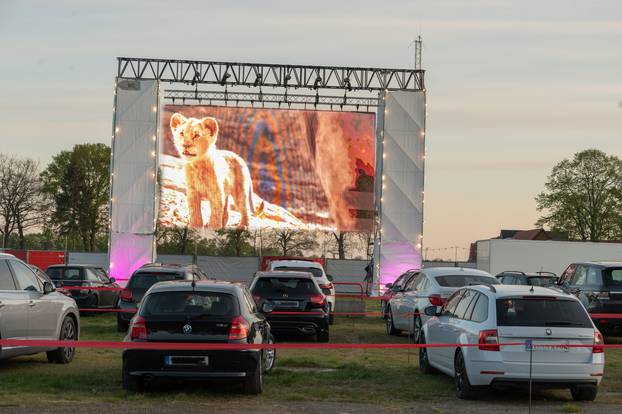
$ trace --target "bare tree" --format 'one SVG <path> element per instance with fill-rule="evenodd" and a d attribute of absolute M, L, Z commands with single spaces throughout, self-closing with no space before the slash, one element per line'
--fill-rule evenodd
<path fill-rule="evenodd" d="M 280 229 L 273 231 L 269 238 L 270 245 L 278 249 L 283 256 L 294 255 L 302 255 L 305 251 L 313 249 L 317 247 L 317 242 L 310 233 L 292 229 Z"/>
<path fill-rule="evenodd" d="M 31 159 L 21 159 L 0 154 L 0 219 L 2 223 L 1 233 L 2 237 L 2 245 L 6 246 L 13 231 L 17 230 L 20 248 L 25 248 L 25 231 L 41 224 L 42 204 L 41 181 L 39 177 L 39 163 Z"/>

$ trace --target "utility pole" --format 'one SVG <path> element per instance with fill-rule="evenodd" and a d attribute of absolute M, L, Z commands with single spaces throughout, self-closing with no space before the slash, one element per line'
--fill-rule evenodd
<path fill-rule="evenodd" d="M 417 38 L 410 43 L 409 47 L 412 47 L 414 44 L 414 69 L 419 70 L 422 68 L 422 38 L 420 34 Z"/>

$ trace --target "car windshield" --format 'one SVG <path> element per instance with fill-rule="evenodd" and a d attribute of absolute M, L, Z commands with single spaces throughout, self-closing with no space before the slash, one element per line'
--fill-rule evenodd
<path fill-rule="evenodd" d="M 280 277 L 276 278 L 266 277 L 262 277 L 257 280 L 252 292 L 260 295 L 273 293 L 277 292 L 282 294 L 295 295 L 300 295 L 319 294 L 320 292 L 316 284 L 311 280 L 307 278 L 302 278 L 294 277 L 288 278 Z"/>
<path fill-rule="evenodd" d="M 536 286 L 550 286 L 556 283 L 557 278 L 555 277 L 541 276 L 535 276 L 533 277 L 528 277 L 528 281 L 529 285 Z"/>
<path fill-rule="evenodd" d="M 604 281 L 605 285 L 610 286 L 622 286 L 622 268 L 611 268 L 603 270 Z"/>
<path fill-rule="evenodd" d="M 556 327 L 573 327 L 592 328 L 591 320 L 579 301 L 566 299 L 528 297 L 526 298 L 509 298 L 497 299 L 496 305 L 497 309 L 497 325 L 502 326 Z"/>
<path fill-rule="evenodd" d="M 500 284 L 495 278 L 486 276 L 474 275 L 445 275 L 435 277 L 438 284 L 442 287 L 456 287 L 456 288 L 480 283 L 489 284 Z"/>
<path fill-rule="evenodd" d="M 282 266 L 278 266 L 273 269 L 273 270 L 278 271 L 300 271 L 312 273 L 314 277 L 322 277 L 323 273 L 321 269 L 317 268 L 309 267 L 298 267 Z"/>
<path fill-rule="evenodd" d="M 129 283 L 127 288 L 134 289 L 148 289 L 156 283 L 165 281 L 180 280 L 184 280 L 184 274 L 180 273 L 151 272 L 150 272 L 141 272 L 134 274 Z"/>
<path fill-rule="evenodd" d="M 141 310 L 141 315 L 146 317 L 153 316 L 181 316 L 185 318 L 222 317 L 230 317 L 235 316 L 238 312 L 235 299 L 232 295 L 214 292 L 192 291 L 185 291 L 179 292 L 175 291 L 173 292 L 164 292 L 151 294 L 147 297 L 146 301 Z"/>

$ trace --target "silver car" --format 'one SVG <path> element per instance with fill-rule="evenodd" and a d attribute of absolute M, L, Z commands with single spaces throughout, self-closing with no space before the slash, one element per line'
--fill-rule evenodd
<path fill-rule="evenodd" d="M 0 339 L 75 340 L 79 338 L 80 323 L 78 307 L 73 299 L 55 291 L 54 286 L 48 281 L 36 275 L 28 265 L 11 255 L 0 253 Z M 70 363 L 74 356 L 75 349 L 70 347 L 50 348 L 19 346 L 2 346 L 0 350 L 0 360 L 22 355 L 26 355 L 46 352 L 48 360 L 53 363 Z"/>
<path fill-rule="evenodd" d="M 441 307 L 450 296 L 461 287 L 471 284 L 498 284 L 497 279 L 485 271 L 475 269 L 451 267 L 424 268 L 408 280 L 403 289 L 395 293 L 387 304 L 386 319 L 387 334 L 395 335 L 407 330 L 417 343 L 423 323 L 429 318 L 423 312 L 426 307 L 433 306 Z"/>

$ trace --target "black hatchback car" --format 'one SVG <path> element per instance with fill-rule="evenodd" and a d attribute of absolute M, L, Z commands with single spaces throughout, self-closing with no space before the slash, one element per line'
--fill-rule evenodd
<path fill-rule="evenodd" d="M 556 285 L 559 279 L 555 273 L 549 272 L 543 272 L 527 273 L 520 271 L 504 271 L 495 276 L 501 284 L 512 285 L 522 285 L 535 286 L 548 287 Z"/>
<path fill-rule="evenodd" d="M 280 271 L 256 272 L 250 286 L 250 290 L 254 300 L 262 310 L 271 309 L 265 313 L 275 335 L 282 334 L 301 334 L 307 336 L 316 335 L 318 342 L 329 342 L 329 306 L 326 298 L 312 274 L 308 272 Z"/>
<path fill-rule="evenodd" d="M 266 344 L 273 343 L 270 326 L 263 315 L 257 309 L 247 288 L 239 284 L 216 281 L 200 281 L 196 282 L 164 282 L 154 285 L 144 297 L 138 312 L 132 319 L 126 341 L 182 343 Z M 123 353 L 122 381 L 124 389 L 138 392 L 143 386 L 145 380 L 154 378 L 182 380 L 186 379 L 221 380 L 233 380 L 242 382 L 245 393 L 257 394 L 262 392 L 263 374 L 270 371 L 274 365 L 276 353 L 274 349 L 232 350 L 156 350 L 126 349 Z"/>
<path fill-rule="evenodd" d="M 139 304 L 147 290 L 156 283 L 164 281 L 181 280 L 208 280 L 207 275 L 196 265 L 150 263 L 142 266 L 134 272 L 121 292 L 119 296 L 118 307 L 121 311 L 117 313 L 117 327 L 118 331 L 123 332 L 127 331 L 130 320 L 137 309 Z"/>
<path fill-rule="evenodd" d="M 593 317 L 594 322 L 602 332 L 613 332 L 617 333 L 622 331 L 622 294 L 622 262 L 579 262 L 569 265 L 560 278 L 560 284 L 563 289 L 579 298 L 590 314 L 620 314 L 616 318 L 602 317 Z"/>
<path fill-rule="evenodd" d="M 119 287 L 114 278 L 109 278 L 105 270 L 99 266 L 74 264 L 75 265 L 54 265 L 50 266 L 46 269 L 46 273 L 53 282 L 56 287 L 61 289 L 74 299 L 80 309 L 109 308 L 113 308 L 117 306 L 119 291 Z M 105 288 L 103 289 L 91 289 L 93 288 Z"/>

